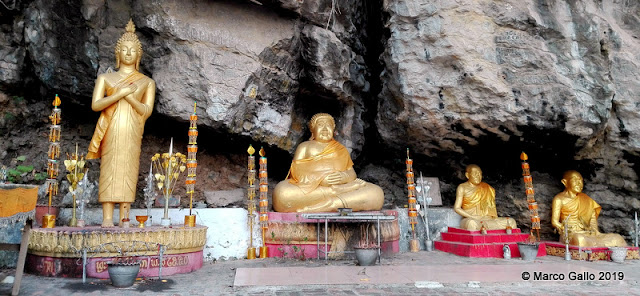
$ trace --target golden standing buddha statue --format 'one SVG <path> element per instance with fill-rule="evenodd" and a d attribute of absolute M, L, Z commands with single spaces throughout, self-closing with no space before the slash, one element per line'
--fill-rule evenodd
<path fill-rule="evenodd" d="M 566 241 L 564 225 L 566 220 L 568 227 L 569 244 L 586 247 L 603 247 L 626 246 L 626 242 L 621 235 L 612 233 L 600 233 L 598 229 L 597 220 L 601 210 L 601 206 L 587 195 L 582 193 L 583 185 L 583 179 L 580 173 L 574 170 L 565 172 L 561 181 L 565 186 L 565 190 L 555 196 L 552 202 L 552 216 L 551 221 L 552 225 L 560 234 L 560 242 L 565 243 Z"/>
<path fill-rule="evenodd" d="M 456 191 L 456 200 L 454 204 L 454 211 L 463 217 L 460 226 L 463 229 L 474 231 L 480 230 L 484 226 L 487 230 L 506 229 L 507 227 L 516 228 L 516 223 L 513 218 L 503 217 L 498 217 L 495 202 L 495 189 L 486 183 L 482 181 L 482 172 L 479 166 L 473 164 L 466 167 L 465 175 L 468 181 L 459 185 Z"/>
<path fill-rule="evenodd" d="M 278 183 L 274 190 L 273 197 L 274 209 L 279 212 L 335 212 L 339 208 L 351 208 L 355 211 L 381 210 L 384 200 L 384 193 L 380 187 L 357 178 L 349 152 L 344 146 L 333 139 L 335 127 L 335 121 L 331 115 L 324 113 L 320 113 L 313 116 L 309 123 L 312 134 L 311 139 L 300 144 L 295 152 L 287 179 Z"/>
<path fill-rule="evenodd" d="M 155 82 L 150 78 L 139 72 L 139 66 L 142 55 L 142 46 L 135 33 L 135 27 L 131 19 L 126 27 L 126 31 L 118 41 L 115 50 L 117 72 L 111 72 L 99 75 L 96 80 L 92 98 L 92 109 L 101 113 L 93 136 L 90 143 L 87 159 L 101 158 L 101 163 L 99 185 L 99 201 L 103 207 L 103 218 L 102 227 L 113 227 L 113 212 L 115 202 L 120 204 L 120 226 L 123 219 L 128 218 L 130 206 L 135 197 L 139 168 L 139 160 L 141 149 L 141 144 L 145 121 L 151 114 L 153 109 L 155 96 Z"/>

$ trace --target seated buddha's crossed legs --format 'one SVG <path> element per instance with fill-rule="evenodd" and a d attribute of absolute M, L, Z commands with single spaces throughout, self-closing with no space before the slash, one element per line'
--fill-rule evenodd
<path fill-rule="evenodd" d="M 618 234 L 614 233 L 605 233 L 597 235 L 593 235 L 585 233 L 575 233 L 570 236 L 569 244 L 572 245 L 588 247 L 604 247 L 627 246 L 626 242 L 622 236 Z M 561 236 L 561 242 L 564 242 L 564 237 Z"/>
<path fill-rule="evenodd" d="M 513 218 L 503 217 L 499 217 L 497 218 L 480 219 L 466 218 L 462 219 L 460 224 L 460 228 L 472 231 L 476 231 L 480 230 L 483 224 L 484 224 L 487 230 L 506 229 L 508 225 L 513 229 L 517 228 L 516 222 Z"/>
<path fill-rule="evenodd" d="M 282 181 L 276 186 L 275 191 L 280 191 L 278 195 L 278 201 L 273 203 L 275 210 L 279 212 L 336 212 L 338 208 L 346 207 L 351 208 L 355 211 L 378 209 L 382 208 L 384 201 L 384 195 L 382 189 L 376 185 L 364 182 L 360 184 L 358 189 L 345 192 L 339 192 L 342 188 L 334 188 L 338 190 L 327 187 L 319 187 L 312 191 L 306 194 L 296 186 L 291 184 L 286 181 Z"/>

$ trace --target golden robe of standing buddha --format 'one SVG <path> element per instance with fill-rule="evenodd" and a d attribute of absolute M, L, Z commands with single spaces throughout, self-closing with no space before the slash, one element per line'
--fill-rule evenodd
<path fill-rule="evenodd" d="M 92 98 L 92 109 L 101 113 L 93 136 L 90 143 L 87 159 L 101 158 L 99 186 L 99 201 L 103 207 L 103 227 L 112 227 L 114 204 L 118 203 L 120 207 L 119 223 L 129 216 L 130 204 L 134 201 L 138 177 L 141 144 L 145 121 L 152 113 L 155 97 L 155 82 L 150 78 L 139 72 L 139 66 L 142 55 L 142 46 L 135 33 L 135 27 L 131 19 L 126 27 L 126 31 L 118 41 L 115 50 L 117 72 L 111 72 L 99 75 L 96 81 Z"/>
<path fill-rule="evenodd" d="M 320 113 L 313 116 L 309 124 L 312 134 L 311 140 L 299 144 L 294 156 L 287 179 L 281 182 L 275 187 L 273 195 L 273 205 L 275 210 L 279 212 L 335 212 L 339 208 L 352 208 L 352 211 L 381 210 L 384 200 L 384 193 L 380 187 L 357 178 L 349 152 L 343 145 L 333 139 L 335 127 L 335 121 L 331 115 L 324 113 Z"/>
<path fill-rule="evenodd" d="M 566 243 L 565 228 L 565 219 L 568 226 L 568 239 L 570 245 L 574 245 L 588 247 L 603 247 L 626 246 L 626 242 L 621 235 L 612 233 L 600 233 L 598 229 L 597 220 L 601 210 L 601 206 L 587 195 L 582 193 L 583 185 L 583 179 L 580 173 L 576 171 L 568 171 L 563 175 L 562 184 L 565 185 L 565 190 L 555 196 L 552 202 L 552 225 L 560 234 L 560 242 Z"/>
<path fill-rule="evenodd" d="M 473 164 L 466 167 L 465 175 L 468 181 L 459 185 L 456 192 L 456 200 L 454 204 L 454 211 L 463 217 L 460 226 L 463 229 L 474 231 L 480 230 L 483 224 L 487 230 L 504 229 L 508 227 L 515 228 L 517 227 L 515 219 L 506 217 L 498 217 L 495 202 L 495 189 L 486 183 L 482 181 L 482 172 L 479 166 Z"/>

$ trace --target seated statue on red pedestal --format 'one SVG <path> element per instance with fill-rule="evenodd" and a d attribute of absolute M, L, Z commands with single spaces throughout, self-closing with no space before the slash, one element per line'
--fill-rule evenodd
<path fill-rule="evenodd" d="M 498 217 L 495 202 L 495 189 L 486 183 L 482 181 L 482 172 L 479 166 L 473 164 L 466 167 L 465 175 L 468 181 L 459 185 L 456 192 L 456 200 L 454 204 L 454 210 L 463 217 L 460 228 L 473 231 L 479 230 L 484 226 L 486 230 L 505 229 L 509 227 L 514 229 L 517 228 L 515 219 L 507 217 Z"/>

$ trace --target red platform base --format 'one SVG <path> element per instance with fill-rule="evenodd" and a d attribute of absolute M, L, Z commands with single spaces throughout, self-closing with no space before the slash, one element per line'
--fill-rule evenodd
<path fill-rule="evenodd" d="M 582 247 L 570 245 L 569 247 L 569 251 L 573 260 L 585 260 L 587 261 L 610 260 L 610 252 L 608 247 Z M 545 241 L 547 254 L 554 256 L 565 257 L 566 245 L 559 242 L 549 241 Z M 626 260 L 636 260 L 640 259 L 640 252 L 638 247 L 627 247 L 628 250 Z"/>
<path fill-rule="evenodd" d="M 28 254 L 25 267 L 28 273 L 44 276 L 57 277 L 82 277 L 82 260 L 78 258 L 60 258 Z M 164 255 L 162 259 L 162 276 L 184 273 L 188 273 L 200 269 L 203 264 L 203 251 L 196 252 Z M 87 268 L 86 272 L 88 277 L 108 279 L 107 263 L 115 259 L 108 257 L 96 257 L 87 259 Z M 159 274 L 159 258 L 156 254 L 155 256 L 147 256 L 131 257 L 141 261 L 140 271 L 137 277 L 157 277 Z"/>
<path fill-rule="evenodd" d="M 512 257 L 520 257 L 520 253 L 517 246 L 517 242 L 521 242 L 526 241 L 529 235 L 521 233 L 520 229 L 513 229 L 511 234 L 506 234 L 506 230 L 489 230 L 486 235 L 480 234 L 480 231 L 470 231 L 453 227 L 449 227 L 447 233 L 442 233 L 442 240 L 434 242 L 435 249 L 445 252 L 467 257 L 484 257 L 503 258 L 503 247 L 505 244 L 509 245 Z M 538 257 L 547 255 L 544 243 L 541 243 L 538 252 Z"/>
<path fill-rule="evenodd" d="M 318 220 L 302 218 L 302 214 L 295 213 L 268 212 L 269 226 L 265 240 L 265 245 L 268 249 L 268 257 L 279 257 L 300 259 L 324 257 L 325 246 L 324 242 L 324 220 L 320 224 L 320 233 L 317 232 Z M 381 252 L 385 253 L 388 252 L 395 253 L 399 252 L 399 236 L 400 231 L 397 219 L 390 221 L 380 221 L 381 235 Z M 345 223 L 344 221 L 339 223 L 334 222 L 330 222 L 330 227 L 343 227 L 346 229 L 356 229 L 360 224 L 352 223 Z M 333 242 L 332 231 L 329 231 L 328 243 L 327 248 L 329 252 L 336 251 L 332 248 Z M 392 210 L 382 210 L 383 214 L 397 216 L 397 212 Z M 352 246 L 345 246 L 350 249 Z"/>

